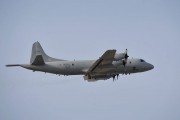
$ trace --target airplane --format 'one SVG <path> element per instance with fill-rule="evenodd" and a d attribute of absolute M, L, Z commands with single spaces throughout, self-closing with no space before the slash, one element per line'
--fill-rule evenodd
<path fill-rule="evenodd" d="M 110 78 L 113 78 L 113 82 L 117 77 L 118 80 L 119 74 L 123 74 L 127 75 L 127 74 L 143 72 L 153 69 L 154 67 L 153 65 L 149 63 L 142 59 L 136 58 L 128 59 L 129 57 L 127 53 L 127 48 L 124 53 L 116 53 L 116 49 L 108 50 L 100 57 L 96 60 L 75 60 L 71 61 L 60 59 L 53 58 L 47 55 L 44 51 L 39 42 L 38 41 L 33 44 L 32 49 L 30 64 L 10 64 L 5 66 L 10 67 L 18 66 L 34 71 L 32 72 L 38 71 L 60 75 L 68 76 L 69 75 L 84 75 L 84 80 L 86 80 L 89 82 L 91 82 L 99 80 L 106 80 Z"/>

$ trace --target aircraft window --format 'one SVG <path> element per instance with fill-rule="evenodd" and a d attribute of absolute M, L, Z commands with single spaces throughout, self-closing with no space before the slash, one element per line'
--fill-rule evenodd
<path fill-rule="evenodd" d="M 142 59 L 140 59 L 141 62 L 146 62 Z"/>

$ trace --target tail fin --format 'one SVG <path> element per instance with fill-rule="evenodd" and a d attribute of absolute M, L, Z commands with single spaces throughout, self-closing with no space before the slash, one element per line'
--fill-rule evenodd
<path fill-rule="evenodd" d="M 47 54 L 46 56 L 46 54 L 41 46 L 39 42 L 35 42 L 32 47 L 32 51 L 31 56 L 30 64 L 35 65 L 41 65 L 45 64 L 45 62 L 59 61 L 63 61 L 62 60 L 53 58 L 48 56 Z"/>

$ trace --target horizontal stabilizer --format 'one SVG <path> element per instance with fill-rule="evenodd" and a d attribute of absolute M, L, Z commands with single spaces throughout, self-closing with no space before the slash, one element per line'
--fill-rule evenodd
<path fill-rule="evenodd" d="M 10 65 L 6 65 L 6 67 L 10 67 L 21 66 L 18 64 L 8 64 Z"/>
<path fill-rule="evenodd" d="M 34 60 L 31 64 L 34 65 L 44 65 L 45 63 L 42 55 L 37 55 Z"/>

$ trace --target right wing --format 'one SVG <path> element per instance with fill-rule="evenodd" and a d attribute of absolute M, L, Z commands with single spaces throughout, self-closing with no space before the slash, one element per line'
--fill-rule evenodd
<path fill-rule="evenodd" d="M 98 70 L 100 67 L 101 66 L 102 67 L 107 65 L 111 65 L 114 59 L 114 58 L 116 51 L 117 50 L 107 50 L 94 64 L 90 67 L 86 73 L 86 75 L 89 75 L 93 73 L 93 72 L 97 72 L 95 73 L 98 74 Z"/>

